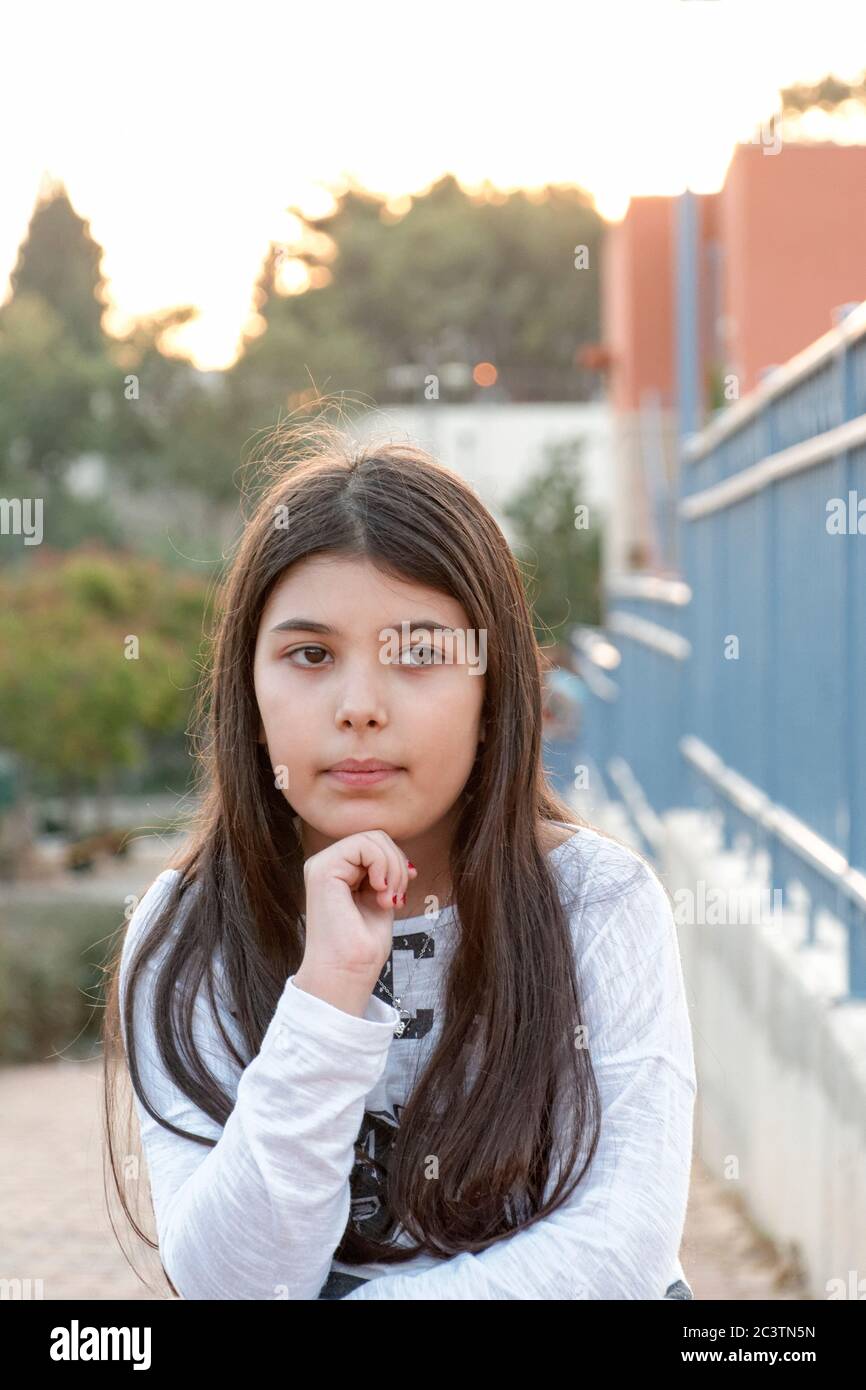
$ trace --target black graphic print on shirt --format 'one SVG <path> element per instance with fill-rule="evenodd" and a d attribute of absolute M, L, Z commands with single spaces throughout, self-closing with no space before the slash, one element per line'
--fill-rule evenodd
<path fill-rule="evenodd" d="M 395 950 L 408 953 L 410 979 L 417 968 L 416 963 L 422 954 L 425 961 L 435 956 L 435 940 L 428 932 L 418 931 L 394 937 L 392 951 L 382 970 L 373 992 L 375 997 L 395 1008 L 393 996 L 400 997 L 400 989 L 395 987 L 393 964 Z M 394 1040 L 397 1044 L 410 1040 L 417 1040 L 427 1035 L 433 1026 L 434 1012 L 429 1008 L 412 1011 L 404 999 L 403 1006 L 411 1015 L 402 1034 Z"/>
<path fill-rule="evenodd" d="M 388 1234 L 388 1181 L 391 1159 L 402 1107 L 398 1103 L 396 1119 L 389 1111 L 365 1112 L 355 1149 L 355 1160 L 350 1179 L 351 1206 L 350 1212 L 353 1225 L 362 1233 L 374 1239 L 386 1239 Z"/>
<path fill-rule="evenodd" d="M 395 1101 L 393 1108 L 365 1112 L 355 1147 L 355 1161 L 350 1178 L 351 1207 L 350 1212 L 353 1225 L 373 1239 L 387 1238 L 388 1218 L 388 1180 L 396 1135 L 404 1105 Z M 422 953 L 425 961 L 435 955 L 435 941 L 425 930 L 394 936 L 392 951 L 382 970 L 372 995 L 393 1007 L 393 995 L 400 997 L 400 988 L 394 986 L 394 952 L 407 952 L 408 971 L 400 973 L 403 978 L 415 979 L 416 964 Z M 394 1038 L 391 1047 L 399 1047 L 416 1042 L 430 1033 L 434 1020 L 434 1010 L 430 1008 L 413 1009 L 405 998 L 402 1005 L 410 1015 L 402 1034 Z"/>

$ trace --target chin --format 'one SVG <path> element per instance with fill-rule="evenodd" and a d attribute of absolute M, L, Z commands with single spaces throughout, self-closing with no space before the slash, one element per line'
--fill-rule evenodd
<path fill-rule="evenodd" d="M 332 806 L 308 822 L 326 834 L 342 836 L 371 829 L 388 829 L 389 824 L 395 820 L 394 809 L 389 810 L 384 804 L 377 805 L 374 798 L 362 798 L 356 795 L 351 802 L 338 807 Z"/>

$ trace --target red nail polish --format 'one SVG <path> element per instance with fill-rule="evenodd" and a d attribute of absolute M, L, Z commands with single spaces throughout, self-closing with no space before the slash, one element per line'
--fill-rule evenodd
<path fill-rule="evenodd" d="M 409 869 L 413 869 L 415 868 L 414 864 L 412 864 L 410 860 L 408 863 L 408 867 Z"/>
<path fill-rule="evenodd" d="M 405 905 L 407 901 L 407 897 L 406 893 L 403 893 L 402 898 L 402 905 Z"/>
<path fill-rule="evenodd" d="M 393 905 L 397 905 L 397 896 L 395 893 L 392 897 L 392 901 Z"/>

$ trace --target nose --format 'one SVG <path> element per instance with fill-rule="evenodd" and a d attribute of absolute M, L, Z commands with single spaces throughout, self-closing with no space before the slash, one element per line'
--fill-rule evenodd
<path fill-rule="evenodd" d="M 386 668 L 377 662 L 377 670 L 371 671 L 363 662 L 346 671 L 345 682 L 338 697 L 335 713 L 335 722 L 340 729 L 364 729 L 387 726 L 388 717 L 382 693 L 381 675 Z"/>

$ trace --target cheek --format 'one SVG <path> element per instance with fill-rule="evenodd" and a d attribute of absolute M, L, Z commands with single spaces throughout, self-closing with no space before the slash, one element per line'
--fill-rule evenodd
<path fill-rule="evenodd" d="M 279 711 L 279 702 L 277 697 L 276 684 L 272 673 L 256 671 L 254 678 L 254 690 L 259 712 L 260 719 L 269 737 L 273 736 L 277 721 L 276 717 Z"/>
<path fill-rule="evenodd" d="M 254 689 L 261 723 L 271 749 L 302 746 L 304 739 L 304 730 L 309 728 L 310 711 L 306 708 L 303 691 L 291 690 L 285 674 L 279 667 L 269 667 L 254 673 Z"/>
<path fill-rule="evenodd" d="M 483 695 L 479 679 L 465 674 L 452 680 L 443 680 L 435 689 L 432 680 L 423 697 L 413 702 L 412 721 L 421 748 L 439 755 L 447 754 L 455 761 L 472 763 L 475 757 L 480 713 Z"/>

